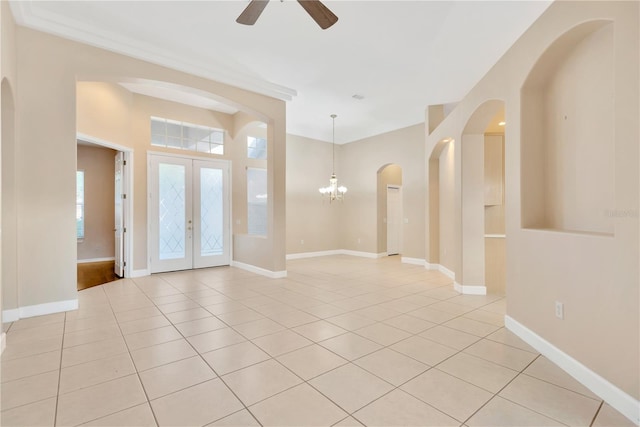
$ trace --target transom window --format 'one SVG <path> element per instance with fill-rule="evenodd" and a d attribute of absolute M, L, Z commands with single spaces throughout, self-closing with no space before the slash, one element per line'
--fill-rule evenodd
<path fill-rule="evenodd" d="M 247 148 L 248 158 L 257 159 L 267 159 L 267 139 L 248 136 L 247 141 Z"/>
<path fill-rule="evenodd" d="M 151 145 L 156 146 L 197 152 L 224 155 L 224 130 L 162 118 L 151 117 Z"/>

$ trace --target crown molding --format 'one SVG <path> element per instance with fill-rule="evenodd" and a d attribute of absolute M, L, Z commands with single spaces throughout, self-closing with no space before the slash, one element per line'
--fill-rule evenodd
<path fill-rule="evenodd" d="M 132 39 L 119 34 L 93 27 L 87 23 L 78 21 L 50 11 L 41 9 L 31 0 L 10 1 L 11 10 L 17 25 L 43 32 L 131 57 L 183 72 L 285 101 L 291 101 L 297 94 L 296 90 L 264 80 L 241 71 L 235 70 L 223 63 L 198 62 L 151 44 Z"/>

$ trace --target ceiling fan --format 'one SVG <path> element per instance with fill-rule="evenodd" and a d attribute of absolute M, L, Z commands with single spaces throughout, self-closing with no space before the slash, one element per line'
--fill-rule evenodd
<path fill-rule="evenodd" d="M 334 14 L 323 4 L 318 0 L 297 0 L 298 2 L 322 29 L 327 29 L 338 21 L 338 17 Z M 263 11 L 269 1 L 270 0 L 251 0 L 249 4 L 236 20 L 236 22 L 246 25 L 253 25 L 257 20 Z"/>

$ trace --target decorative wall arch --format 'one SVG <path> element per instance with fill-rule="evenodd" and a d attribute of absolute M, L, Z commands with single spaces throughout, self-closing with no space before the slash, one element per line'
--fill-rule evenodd
<path fill-rule="evenodd" d="M 616 94 L 614 48 L 614 24 L 608 20 L 592 20 L 575 26 L 560 36 L 544 51 L 530 71 L 521 89 L 521 183 L 522 187 L 521 218 L 523 228 L 544 229 L 613 234 L 615 221 L 604 213 L 615 204 L 615 106 Z"/>

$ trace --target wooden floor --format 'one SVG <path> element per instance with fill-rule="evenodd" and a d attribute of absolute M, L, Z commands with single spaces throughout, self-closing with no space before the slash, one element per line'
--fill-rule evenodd
<path fill-rule="evenodd" d="M 83 263 L 77 264 L 77 289 L 80 290 L 86 289 L 94 286 L 118 280 L 119 278 L 114 272 L 114 261 L 107 261 L 105 262 Z"/>

